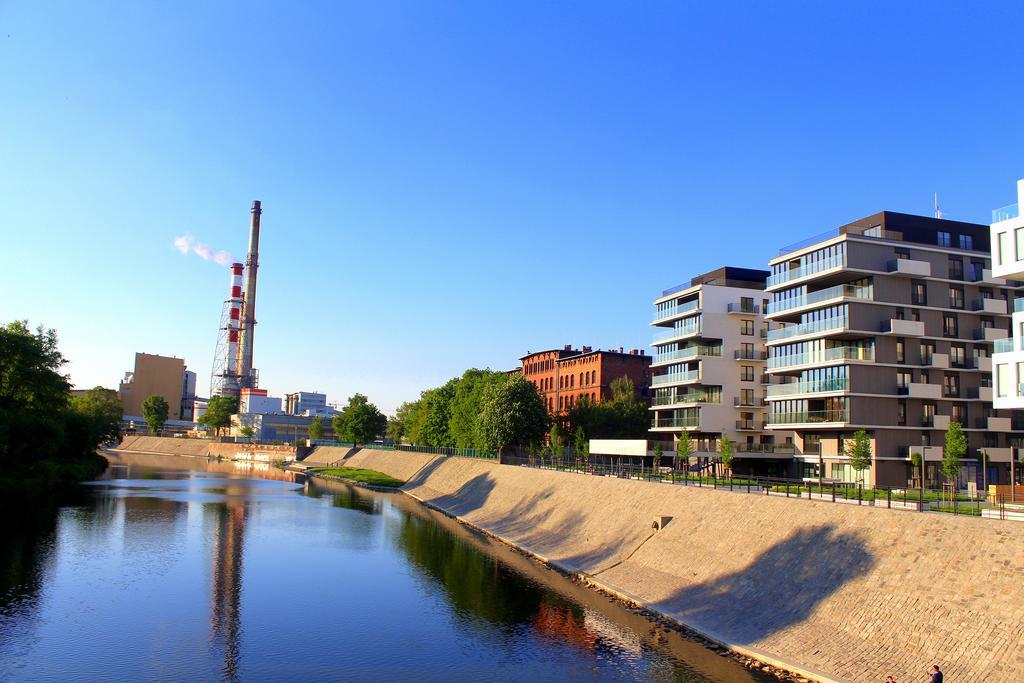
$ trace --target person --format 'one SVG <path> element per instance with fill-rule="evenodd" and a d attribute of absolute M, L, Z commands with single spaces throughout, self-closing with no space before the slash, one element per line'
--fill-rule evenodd
<path fill-rule="evenodd" d="M 932 666 L 931 671 L 930 683 L 943 683 L 943 674 L 937 664 Z"/>
<path fill-rule="evenodd" d="M 885 683 L 896 683 L 896 681 L 892 675 L 890 675 L 885 679 Z"/>

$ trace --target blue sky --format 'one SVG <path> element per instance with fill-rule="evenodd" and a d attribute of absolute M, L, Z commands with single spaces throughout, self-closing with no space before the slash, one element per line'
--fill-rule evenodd
<path fill-rule="evenodd" d="M 271 393 L 321 389 L 336 401 L 361 391 L 387 410 L 471 366 L 510 369 L 525 352 L 564 344 L 625 347 L 649 345 L 652 300 L 661 290 L 723 264 L 763 267 L 778 247 L 882 209 L 930 214 L 936 190 L 946 217 L 988 223 L 990 209 L 1014 201 L 1015 180 L 1024 175 L 1024 142 L 1020 3 L 711 3 L 483 2 L 262 3 L 0 3 L 0 320 L 27 318 L 59 330 L 75 384 L 114 386 L 138 351 L 182 356 L 207 385 L 228 269 L 173 249 L 182 234 L 244 258 L 250 202 L 265 204 L 255 360 Z"/>

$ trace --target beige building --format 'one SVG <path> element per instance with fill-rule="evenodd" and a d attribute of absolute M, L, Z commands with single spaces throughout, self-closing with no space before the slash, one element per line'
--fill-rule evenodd
<path fill-rule="evenodd" d="M 150 395 L 161 395 L 168 403 L 168 420 L 181 420 L 182 402 L 186 379 L 186 372 L 184 360 L 180 358 L 141 353 L 136 353 L 134 371 L 126 373 L 124 380 L 119 384 L 118 395 L 122 403 L 125 418 L 142 416 L 142 404 Z"/>

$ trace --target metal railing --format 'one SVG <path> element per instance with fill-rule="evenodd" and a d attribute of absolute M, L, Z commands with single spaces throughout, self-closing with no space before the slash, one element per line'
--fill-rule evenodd
<path fill-rule="evenodd" d="M 686 428 L 699 426 L 699 415 L 694 417 L 672 418 L 652 420 L 652 428 Z"/>
<path fill-rule="evenodd" d="M 727 312 L 732 313 L 753 314 L 757 314 L 761 308 L 757 305 L 751 304 L 745 304 L 741 302 L 727 303 Z"/>
<path fill-rule="evenodd" d="M 734 350 L 734 360 L 751 360 L 762 361 L 767 359 L 767 351 L 751 350 Z"/>
<path fill-rule="evenodd" d="M 825 379 L 809 381 L 802 381 L 784 384 L 769 386 L 767 393 L 768 398 L 774 398 L 799 394 L 834 392 L 847 390 L 849 386 L 848 378 Z"/>
<path fill-rule="evenodd" d="M 793 337 L 829 331 L 848 329 L 848 320 L 846 316 L 838 316 L 832 318 L 782 327 L 775 329 L 769 331 L 766 338 L 768 342 L 786 339 Z"/>
<path fill-rule="evenodd" d="M 844 254 L 842 257 L 835 257 L 816 260 L 808 263 L 803 266 L 783 271 L 772 275 L 768 277 L 766 286 L 770 287 L 811 275 L 845 267 L 847 262 Z"/>
<path fill-rule="evenodd" d="M 652 378 L 652 386 L 657 386 L 667 384 L 673 384 L 699 380 L 701 376 L 700 370 L 691 370 L 693 371 L 670 373 L 656 376 Z"/>
<path fill-rule="evenodd" d="M 669 352 L 659 352 L 654 355 L 654 362 L 659 363 L 677 360 L 684 360 L 701 356 L 721 356 L 722 349 L 721 346 L 713 346 L 697 345 L 674 350 Z"/>
<path fill-rule="evenodd" d="M 656 333 L 654 340 L 656 342 L 663 342 L 674 338 L 688 336 L 695 334 L 700 333 L 702 329 L 702 321 L 700 316 L 697 317 L 685 319 L 684 324 L 678 324 L 669 329 Z"/>
<path fill-rule="evenodd" d="M 700 309 L 700 304 L 699 299 L 682 304 L 670 307 L 657 311 L 656 309 L 655 322 L 694 311 Z"/>
<path fill-rule="evenodd" d="M 864 347 L 838 346 L 824 349 L 824 353 L 816 352 L 793 354 L 779 356 L 769 352 L 767 368 L 774 369 L 841 360 L 852 360 L 875 361 L 874 348 Z"/>
<path fill-rule="evenodd" d="M 586 459 L 567 452 L 563 455 L 519 452 L 502 456 L 502 465 L 525 467 L 594 476 L 602 476 L 645 481 L 670 485 L 704 488 L 750 494 L 784 497 L 796 500 L 822 501 L 837 504 L 851 504 L 877 508 L 976 516 L 982 516 L 982 510 L 990 509 L 992 519 L 1006 519 L 1007 501 L 1004 495 L 995 496 L 992 501 L 948 489 L 901 487 L 867 487 L 863 483 L 827 480 L 748 476 L 723 473 L 724 468 L 720 463 L 708 462 L 694 466 L 669 454 L 655 465 L 637 464 L 623 458 L 596 456 Z"/>
<path fill-rule="evenodd" d="M 678 394 L 670 396 L 657 396 L 652 399 L 651 405 L 655 407 L 692 403 L 721 404 L 721 393 L 697 392 L 688 392 L 684 394 Z"/>
<path fill-rule="evenodd" d="M 1014 351 L 1014 337 L 1007 337 L 1005 338 L 994 340 L 993 353 L 1005 353 Z"/>
<path fill-rule="evenodd" d="M 992 210 L 992 223 L 996 223 L 1002 221 L 1011 219 L 1019 216 L 1019 207 L 1017 203 L 1015 203 Z"/>
<path fill-rule="evenodd" d="M 772 413 L 769 415 L 768 424 L 772 426 L 779 425 L 817 423 L 844 423 L 849 422 L 849 411 L 848 410 L 827 410 L 794 412 Z"/>
<path fill-rule="evenodd" d="M 844 284 L 834 286 L 829 288 L 781 300 L 770 302 L 767 307 L 766 314 L 771 314 L 795 308 L 812 305 L 839 298 L 851 298 L 863 300 L 873 300 L 873 285 L 859 286 Z"/>

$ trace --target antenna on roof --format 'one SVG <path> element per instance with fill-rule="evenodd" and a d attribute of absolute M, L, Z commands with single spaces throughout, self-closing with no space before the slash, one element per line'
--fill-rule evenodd
<path fill-rule="evenodd" d="M 942 219 L 942 212 L 939 206 L 938 194 L 936 191 L 934 194 L 934 214 L 935 218 Z"/>

